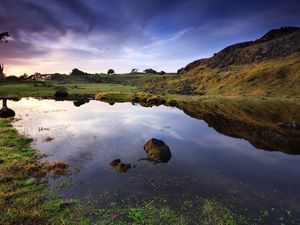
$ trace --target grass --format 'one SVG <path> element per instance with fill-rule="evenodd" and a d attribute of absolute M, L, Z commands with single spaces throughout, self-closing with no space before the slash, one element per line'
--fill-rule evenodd
<path fill-rule="evenodd" d="M 285 57 L 267 60 L 257 63 L 253 63 L 242 65 L 231 65 L 225 68 L 211 68 L 207 65 L 203 64 L 186 72 L 180 76 L 166 77 L 163 79 L 158 79 L 154 82 L 147 82 L 144 86 L 148 89 L 158 93 L 182 93 L 191 91 L 196 94 L 231 96 L 255 96 L 291 97 L 300 96 L 300 53 L 296 53 Z"/>
<path fill-rule="evenodd" d="M 67 88 L 67 91 L 71 97 L 80 95 L 78 96 L 94 95 L 99 92 L 130 92 L 136 90 L 136 87 L 130 86 L 109 84 L 97 83 L 75 83 L 61 84 L 53 82 L 46 83 L 50 86 L 44 85 L 43 87 L 42 83 L 38 83 L 38 86 L 34 86 L 34 83 L 30 82 L 25 82 L 21 83 L 12 83 L 0 84 L 0 97 L 12 98 L 31 97 L 54 97 L 54 93 L 58 88 L 63 87 Z"/>
<path fill-rule="evenodd" d="M 213 200 L 202 200 L 198 198 L 192 201 L 185 201 L 180 204 L 181 206 L 177 208 L 171 207 L 165 199 L 159 198 L 161 199 L 151 200 L 134 205 L 120 202 L 120 203 L 111 202 L 107 207 L 101 208 L 95 208 L 91 212 L 95 220 L 92 224 L 105 225 L 146 225 L 167 225 L 171 224 L 178 225 L 191 225 L 196 224 L 209 225 L 213 224 L 220 225 L 234 225 L 239 224 L 230 210 L 221 204 Z"/>
<path fill-rule="evenodd" d="M 45 171 L 45 165 L 39 161 L 39 154 L 30 147 L 31 140 L 19 135 L 11 125 L 12 120 L 0 120 L 0 224 L 116 224 L 216 224 L 220 225 L 249 224 L 250 222 L 219 202 L 213 200 L 205 199 L 181 202 L 180 207 L 172 207 L 167 202 L 155 200 L 133 204 L 120 204 L 112 203 L 106 207 L 100 208 L 87 202 L 71 201 L 64 202 L 58 197 L 47 194 L 47 175 L 49 171 Z M 273 103 L 282 100 L 294 104 L 293 111 L 290 107 L 288 114 L 285 109 L 286 104 L 280 104 L 280 114 L 275 118 L 283 118 L 289 122 L 289 117 L 296 118 L 293 114 L 298 112 L 299 105 L 296 98 L 291 98 L 287 95 L 283 97 L 270 95 L 266 99 L 261 96 L 260 92 L 254 96 L 242 96 L 240 92 L 224 92 L 214 91 L 202 96 L 196 95 L 190 96 L 168 93 L 165 88 L 176 89 L 179 81 L 187 78 L 175 76 L 148 76 L 140 75 L 134 78 L 128 79 L 128 75 L 121 75 L 113 81 L 125 84 L 89 83 L 70 83 L 64 84 L 52 82 L 44 84 L 39 82 L 37 87 L 30 83 L 13 83 L 0 85 L 0 96 L 10 98 L 33 97 L 51 97 L 58 88 L 63 86 L 67 88 L 71 97 L 93 95 L 98 99 L 112 103 L 117 102 L 135 101 L 142 102 L 145 106 L 149 98 L 153 101 L 164 100 L 165 104 L 178 107 L 193 114 L 196 118 L 209 119 L 209 113 L 201 105 L 209 104 L 218 117 L 243 121 L 247 126 L 252 124 L 265 126 L 266 121 L 257 119 L 263 117 L 269 118 L 274 107 L 279 108 Z M 256 115 L 257 111 L 252 111 L 251 103 L 254 99 L 257 105 L 270 105 L 269 112 L 265 110 Z M 220 120 L 218 129 L 227 131 L 231 135 L 245 138 L 249 136 L 245 129 L 239 134 L 235 134 L 227 127 L 223 126 Z M 271 121 L 267 121 L 269 132 L 274 130 L 281 135 L 285 134 Z M 151 88 L 153 82 L 156 86 L 156 90 L 161 94 L 159 96 L 140 91 Z M 265 217 L 264 211 L 259 219 L 251 224 L 262 224 Z M 58 187 L 64 188 L 69 185 L 68 181 L 62 181 Z M 193 83 L 196 78 L 191 75 L 191 83 Z M 293 97 L 298 93 L 292 92 Z M 136 81 L 142 82 L 139 86 Z"/>
<path fill-rule="evenodd" d="M 1 148 L 0 155 L 0 224 L 6 225 L 15 224 L 85 224 L 86 220 L 78 217 L 75 213 L 79 209 L 75 207 L 72 210 L 68 207 L 66 207 L 67 203 L 62 201 L 58 198 L 50 200 L 46 194 L 47 186 L 47 181 L 44 177 L 45 174 L 43 173 L 45 164 L 39 161 L 39 157 L 36 151 L 29 146 L 31 141 L 31 140 L 19 135 L 15 129 L 11 125 L 11 120 L 6 120 L 0 119 L 0 144 Z"/>

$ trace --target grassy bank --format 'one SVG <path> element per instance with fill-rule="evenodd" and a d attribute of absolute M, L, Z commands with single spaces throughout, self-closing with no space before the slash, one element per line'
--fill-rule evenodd
<path fill-rule="evenodd" d="M 53 196 L 51 197 L 46 195 L 47 185 L 45 170 L 49 175 L 50 171 L 46 167 L 46 163 L 40 162 L 38 153 L 30 147 L 31 140 L 19 135 L 15 129 L 11 125 L 11 120 L 6 120 L 0 119 L 0 200 L 0 224 L 6 225 L 13 224 L 85 224 L 85 220 L 79 217 L 75 216 L 79 208 L 74 207 L 72 210 L 68 205 L 72 205 L 71 202 L 64 202 Z"/>
<path fill-rule="evenodd" d="M 137 204 L 117 203 L 112 202 L 107 206 L 103 208 L 97 208 L 92 201 L 84 202 L 70 201 L 66 202 L 62 201 L 57 197 L 47 194 L 47 175 L 43 176 L 36 176 L 36 174 L 43 174 L 42 171 L 45 167 L 45 162 L 40 162 L 38 153 L 29 146 L 31 140 L 19 135 L 15 129 L 11 126 L 11 120 L 6 120 L 0 119 L 0 146 L 1 146 L 0 159 L 0 224 L 6 225 L 11 224 L 118 224 L 193 224 L 197 223 L 208 224 L 237 224 L 234 216 L 228 208 L 212 200 L 208 200 L 186 201 L 182 203 L 180 209 L 175 209 L 169 206 L 166 201 L 162 199 L 153 201 L 143 202 Z M 90 219 L 86 219 L 87 214 Z"/>

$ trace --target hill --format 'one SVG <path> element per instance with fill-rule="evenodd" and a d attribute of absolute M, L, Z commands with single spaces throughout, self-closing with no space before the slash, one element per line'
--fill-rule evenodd
<path fill-rule="evenodd" d="M 257 40 L 236 44 L 228 47 L 215 54 L 211 57 L 194 61 L 182 69 L 180 75 L 175 79 L 163 79 L 154 85 L 147 85 L 148 90 L 156 92 L 165 92 L 177 94 L 201 94 L 241 95 L 286 96 L 300 96 L 300 28 L 294 27 L 283 27 L 281 28 L 272 30 Z"/>

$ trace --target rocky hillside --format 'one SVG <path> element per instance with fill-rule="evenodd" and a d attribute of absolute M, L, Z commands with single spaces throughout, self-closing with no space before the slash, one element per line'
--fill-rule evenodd
<path fill-rule="evenodd" d="M 203 95 L 244 95 L 267 96 L 300 96 L 300 28 L 294 27 L 284 27 L 270 31 L 260 38 L 254 41 L 241 43 L 230 46 L 213 55 L 212 57 L 195 61 L 189 64 L 185 67 L 177 78 L 173 79 L 168 78 L 147 86 L 147 89 L 158 92 L 166 92 L 174 94 Z"/>
<path fill-rule="evenodd" d="M 283 28 L 271 30 L 262 37 L 254 41 L 246 42 L 233 45 L 226 48 L 216 54 L 212 57 L 208 59 L 201 59 L 187 65 L 184 69 L 185 73 L 200 66 L 208 66 L 211 68 L 225 68 L 231 65 L 248 64 L 252 63 L 261 62 L 264 60 L 273 59 L 280 57 L 284 57 L 296 52 L 300 52 L 300 28 L 294 27 L 281 27 Z"/>

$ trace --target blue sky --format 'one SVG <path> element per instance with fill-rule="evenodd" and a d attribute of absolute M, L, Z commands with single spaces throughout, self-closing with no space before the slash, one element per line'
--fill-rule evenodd
<path fill-rule="evenodd" d="M 0 9 L 0 32 L 8 31 L 11 35 L 9 43 L 0 45 L 0 60 L 6 64 L 6 73 L 17 75 L 36 72 L 47 73 L 61 72 L 68 73 L 74 68 L 95 73 L 105 72 L 111 67 L 117 72 L 127 72 L 134 68 L 142 70 L 150 67 L 157 70 L 174 71 L 199 58 L 207 57 L 231 44 L 251 40 L 255 40 L 271 29 L 283 26 L 300 26 L 300 0 L 288 0 L 284 1 L 270 0 L 251 1 L 247 0 L 212 0 L 208 1 L 198 0 L 68 0 L 1 0 Z"/>

